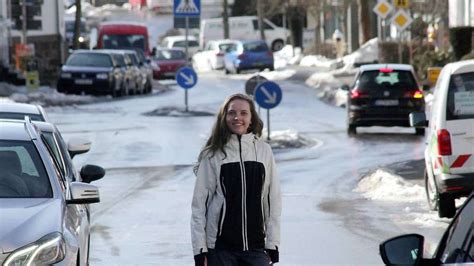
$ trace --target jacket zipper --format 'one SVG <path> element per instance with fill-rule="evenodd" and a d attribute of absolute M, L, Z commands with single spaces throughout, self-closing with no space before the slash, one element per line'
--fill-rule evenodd
<path fill-rule="evenodd" d="M 243 250 L 245 251 L 249 250 L 248 249 L 247 225 L 246 196 L 246 177 L 244 163 L 242 157 L 242 146 L 241 137 L 243 136 L 238 135 L 239 149 L 240 165 L 241 169 L 242 187 L 242 224 Z"/>

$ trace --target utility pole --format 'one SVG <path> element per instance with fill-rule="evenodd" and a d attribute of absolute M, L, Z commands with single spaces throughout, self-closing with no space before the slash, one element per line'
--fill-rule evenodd
<path fill-rule="evenodd" d="M 223 23 L 224 35 L 224 39 L 229 39 L 230 37 L 229 29 L 228 12 L 228 0 L 223 0 Z"/>
<path fill-rule="evenodd" d="M 263 5 L 262 1 L 264 0 L 257 0 L 257 9 L 258 19 L 258 23 L 260 34 L 261 40 L 265 41 L 266 40 L 264 31 L 263 20 Z"/>
<path fill-rule="evenodd" d="M 75 3 L 76 7 L 75 20 L 74 28 L 73 43 L 73 49 L 75 50 L 79 48 L 79 42 L 81 22 L 81 0 L 76 0 Z"/>
<path fill-rule="evenodd" d="M 27 42 L 27 11 L 26 0 L 22 0 L 22 41 L 21 39 L 22 44 L 26 44 Z"/>

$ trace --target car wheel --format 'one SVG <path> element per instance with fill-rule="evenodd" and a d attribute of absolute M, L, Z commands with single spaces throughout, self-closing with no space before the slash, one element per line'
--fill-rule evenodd
<path fill-rule="evenodd" d="M 270 72 L 271 71 L 274 71 L 274 66 L 273 65 L 269 67 Z"/>
<path fill-rule="evenodd" d="M 284 45 L 284 44 L 282 40 L 277 40 L 273 42 L 272 45 L 272 51 L 278 51 L 282 49 Z"/>
<path fill-rule="evenodd" d="M 238 68 L 236 68 L 235 71 L 236 74 L 240 74 L 241 70 Z"/>
<path fill-rule="evenodd" d="M 430 210 L 435 211 L 438 209 L 438 195 L 436 185 L 433 179 L 430 179 L 426 167 L 424 173 L 425 186 L 425 190 L 429 208 Z"/>
<path fill-rule="evenodd" d="M 450 218 L 454 217 L 456 211 L 454 198 L 452 195 L 445 193 L 441 194 L 439 194 L 438 203 L 438 213 L 439 217 L 443 217 Z"/>
<path fill-rule="evenodd" d="M 226 67 L 225 69 L 225 73 L 226 75 L 230 73 L 230 72 Z"/>
<path fill-rule="evenodd" d="M 355 126 L 351 124 L 349 124 L 347 128 L 347 132 L 349 135 L 353 135 L 357 134 L 356 126 Z"/>
<path fill-rule="evenodd" d="M 414 134 L 423 136 L 425 133 L 425 128 L 415 128 L 416 132 L 416 133 Z"/>

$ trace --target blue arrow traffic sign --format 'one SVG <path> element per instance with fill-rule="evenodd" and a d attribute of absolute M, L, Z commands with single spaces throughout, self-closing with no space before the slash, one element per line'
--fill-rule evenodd
<path fill-rule="evenodd" d="M 188 67 L 182 67 L 177 71 L 176 76 L 176 80 L 178 84 L 179 85 L 183 88 L 185 89 L 189 89 L 193 87 L 197 82 L 198 78 L 196 73 L 192 68 Z"/>
<path fill-rule="evenodd" d="M 200 0 L 174 0 L 173 13 L 175 17 L 198 16 L 200 16 Z"/>
<path fill-rule="evenodd" d="M 280 87 L 275 83 L 270 81 L 266 81 L 257 85 L 254 95 L 255 99 L 259 106 L 266 109 L 270 109 L 275 107 L 281 102 L 282 98 L 282 92 Z"/>

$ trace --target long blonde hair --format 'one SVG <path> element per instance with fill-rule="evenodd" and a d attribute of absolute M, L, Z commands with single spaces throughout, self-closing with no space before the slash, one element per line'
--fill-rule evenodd
<path fill-rule="evenodd" d="M 196 173 L 200 162 L 205 154 L 209 154 L 211 157 L 214 156 L 215 152 L 219 150 L 226 156 L 226 153 L 224 149 L 225 144 L 228 142 L 232 134 L 231 130 L 227 127 L 226 119 L 228 108 L 232 101 L 238 99 L 246 101 L 249 103 L 251 115 L 251 121 L 247 133 L 253 133 L 259 137 L 262 135 L 263 126 L 263 122 L 260 118 L 256 110 L 253 100 L 249 96 L 239 93 L 230 96 L 225 100 L 221 107 L 217 116 L 216 121 L 213 126 L 212 132 L 204 147 L 201 151 L 198 157 L 198 164 L 195 166 L 194 171 Z"/>

